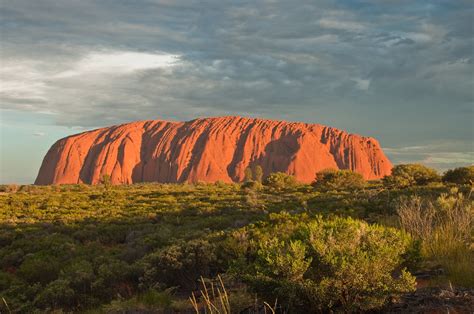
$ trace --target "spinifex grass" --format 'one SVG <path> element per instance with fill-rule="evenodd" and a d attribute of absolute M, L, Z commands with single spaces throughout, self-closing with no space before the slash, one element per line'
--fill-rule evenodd
<path fill-rule="evenodd" d="M 466 196 L 458 192 L 458 189 L 452 189 L 449 193 L 443 194 L 434 201 L 424 200 L 419 197 L 413 197 L 402 201 L 397 211 L 400 219 L 400 223 L 403 229 L 422 241 L 422 248 L 421 252 L 425 260 L 441 266 L 445 271 L 444 279 L 453 284 L 468 287 L 474 287 L 474 255 L 472 242 L 473 230 L 473 208 L 470 193 Z"/>

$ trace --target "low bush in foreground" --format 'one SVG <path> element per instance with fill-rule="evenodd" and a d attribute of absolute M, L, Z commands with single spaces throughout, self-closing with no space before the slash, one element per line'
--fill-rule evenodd
<path fill-rule="evenodd" d="M 407 234 L 392 228 L 387 228 L 348 218 L 337 218 L 325 220 L 320 217 L 310 218 L 304 215 L 293 216 L 284 213 L 272 215 L 269 223 L 260 223 L 234 232 L 230 245 L 238 255 L 232 269 L 237 277 L 241 278 L 259 294 L 270 300 L 278 299 L 280 303 L 287 304 L 290 310 L 296 312 L 312 310 L 316 312 L 333 310 L 356 311 L 374 309 L 383 305 L 388 297 L 414 290 L 416 281 L 403 267 L 412 246 L 412 242 Z"/>

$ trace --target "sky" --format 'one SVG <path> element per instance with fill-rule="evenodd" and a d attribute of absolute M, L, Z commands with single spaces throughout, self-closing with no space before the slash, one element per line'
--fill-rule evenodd
<path fill-rule="evenodd" d="M 137 120 L 151 119 L 188 120 L 200 117 L 234 115 L 324 124 L 362 135 L 376 137 L 394 164 L 417 162 L 441 170 L 471 164 L 474 159 L 474 74 L 473 5 L 472 1 L 338 0 L 285 1 L 167 0 L 0 0 L 0 183 L 33 183 L 42 160 L 51 145 L 60 138 L 90 129 Z"/>

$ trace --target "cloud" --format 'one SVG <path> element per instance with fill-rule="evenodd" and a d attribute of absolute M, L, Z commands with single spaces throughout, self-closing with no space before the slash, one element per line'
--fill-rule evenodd
<path fill-rule="evenodd" d="M 464 139 L 470 135 L 473 96 L 471 90 L 473 68 L 470 26 L 472 7 L 463 4 L 448 5 L 425 2 L 400 6 L 390 1 L 374 5 L 355 5 L 348 2 L 305 1 L 297 6 L 286 1 L 265 1 L 257 5 L 245 2 L 231 3 L 212 1 L 201 3 L 186 0 L 117 2 L 112 5 L 96 0 L 61 2 L 50 0 L 16 0 L 3 4 L 0 10 L 2 33 L 0 107 L 10 110 L 53 113 L 55 123 L 67 126 L 93 127 L 139 119 L 155 118 L 184 119 L 217 114 L 239 114 L 320 122 L 379 137 L 390 145 L 398 145 L 407 138 L 423 141 L 450 136 Z"/>
<path fill-rule="evenodd" d="M 353 80 L 356 84 L 356 88 L 361 90 L 366 91 L 369 89 L 370 83 L 370 79 L 368 79 L 354 78 Z"/>
<path fill-rule="evenodd" d="M 32 134 L 37 137 L 41 137 L 46 135 L 46 133 L 37 131 Z"/>
<path fill-rule="evenodd" d="M 413 146 L 409 146 L 394 148 L 384 148 L 384 150 L 394 163 L 420 163 L 442 170 L 450 169 L 455 167 L 466 166 L 474 164 L 474 151 L 472 145 L 469 141 L 465 142 L 457 141 L 438 141 L 427 145 Z"/>
<path fill-rule="evenodd" d="M 41 72 L 36 69 L 35 62 L 32 60 L 24 60 L 11 62 L 5 61 L 2 62 L 1 73 L 0 96 L 6 101 L 23 100 L 23 102 L 29 102 L 33 104 L 36 102 L 41 102 L 46 100 L 44 91 L 45 87 L 44 76 Z"/>
<path fill-rule="evenodd" d="M 177 55 L 161 53 L 148 53 L 129 51 L 111 51 L 107 52 L 91 52 L 74 65 L 71 70 L 67 70 L 56 75 L 55 78 L 64 78 L 74 76 L 101 74 L 115 75 L 122 74 L 129 74 L 136 71 L 170 67 L 174 65 L 178 62 L 179 56 Z"/>
<path fill-rule="evenodd" d="M 340 20 L 327 18 L 322 18 L 324 19 L 319 20 L 319 25 L 324 28 L 342 30 L 352 32 L 359 32 L 365 30 L 366 28 L 367 27 L 362 24 L 357 22 Z"/>
<path fill-rule="evenodd" d="M 427 156 L 422 162 L 428 164 L 463 164 L 470 165 L 474 164 L 474 151 L 472 152 L 443 152 L 433 153 Z"/>
<path fill-rule="evenodd" d="M 73 125 L 87 125 L 87 123 L 78 123 L 84 116 L 92 114 L 86 109 L 97 109 L 100 113 L 105 113 L 101 107 L 107 105 L 106 101 L 112 101 L 115 96 L 122 95 L 120 102 L 127 101 L 132 107 L 138 98 L 126 91 L 125 82 L 131 82 L 132 87 L 137 76 L 146 71 L 171 68 L 179 63 L 179 56 L 160 52 L 146 53 L 131 51 L 101 51 L 88 52 L 71 60 L 53 63 L 49 60 L 42 62 L 38 60 L 20 59 L 15 58 L 3 61 L 2 76 L 2 84 L 0 84 L 0 99 L 4 109 L 21 110 L 58 115 L 57 119 L 63 119 L 70 115 L 77 115 L 78 120 Z M 123 86 L 123 91 L 115 90 L 119 85 Z M 92 106 L 88 108 L 87 100 L 92 101 Z"/>

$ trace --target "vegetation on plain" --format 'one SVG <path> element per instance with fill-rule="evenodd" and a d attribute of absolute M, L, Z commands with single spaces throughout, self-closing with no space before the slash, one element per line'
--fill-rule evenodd
<path fill-rule="evenodd" d="M 380 181 L 364 182 L 359 175 L 346 171 L 327 170 L 317 174 L 313 185 L 301 184 L 285 173 L 273 173 L 264 178 L 258 167 L 249 170 L 247 181 L 240 184 L 167 184 L 149 183 L 115 186 L 104 176 L 101 185 L 0 186 L 0 312 L 25 313 L 50 311 L 116 313 L 131 311 L 157 312 L 167 310 L 223 313 L 245 311 L 250 312 L 286 313 L 339 311 L 352 312 L 380 310 L 404 294 L 415 289 L 415 272 L 432 267 L 441 267 L 444 273 L 431 284 L 450 284 L 461 287 L 473 288 L 473 215 L 469 167 L 440 175 L 433 170 L 419 165 L 396 166 L 392 175 Z"/>

